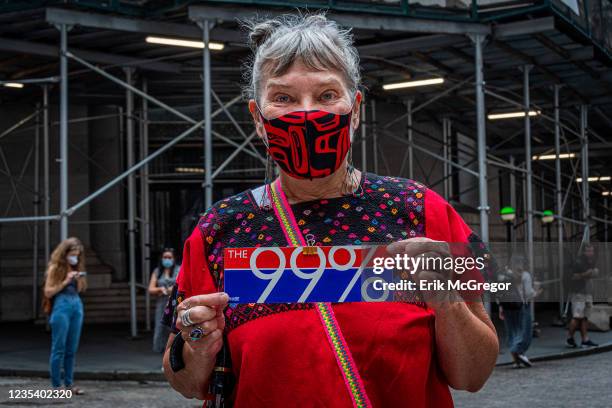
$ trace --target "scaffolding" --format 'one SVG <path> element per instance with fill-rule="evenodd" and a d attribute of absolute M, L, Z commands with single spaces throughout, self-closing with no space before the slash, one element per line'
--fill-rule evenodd
<path fill-rule="evenodd" d="M 194 180 L 152 179 L 150 164 L 174 147 L 201 131 L 203 151 L 203 208 L 212 205 L 214 187 L 221 175 L 231 175 L 234 180 L 244 180 L 246 175 L 261 168 L 228 169 L 228 165 L 244 154 L 265 167 L 263 149 L 255 143 L 256 133 L 231 113 L 230 108 L 241 100 L 241 95 L 214 92 L 215 69 L 208 44 L 216 40 L 240 42 L 240 34 L 223 26 L 225 22 L 253 16 L 253 8 L 234 5 L 242 2 L 216 1 L 214 5 L 186 4 L 190 24 L 146 20 L 93 12 L 50 7 L 45 9 L 45 20 L 60 32 L 58 47 L 11 39 L 0 39 L 0 50 L 11 51 L 19 47 L 36 55 L 59 55 L 59 76 L 0 81 L 39 85 L 42 92 L 35 111 L 0 134 L 1 139 L 24 129 L 29 122 L 34 121 L 35 139 L 23 169 L 34 159 L 35 171 L 34 189 L 28 189 L 34 200 L 34 215 L 26 215 L 18 191 L 25 170 L 15 177 L 9 168 L 1 144 L 0 155 L 12 190 L 7 209 L 0 224 L 21 223 L 33 227 L 33 316 L 37 315 L 37 280 L 39 265 L 39 227 L 43 224 L 42 242 L 45 260 L 50 256 L 50 222 L 58 222 L 61 240 L 69 236 L 70 217 L 115 186 L 124 185 L 127 192 L 127 216 L 125 220 L 94 220 L 90 223 L 120 223 L 126 225 L 128 237 L 128 265 L 131 306 L 131 336 L 138 336 L 136 290 L 148 287 L 148 273 L 139 282 L 136 271 L 139 264 L 146 271 L 151 270 L 150 186 L 159 180 L 177 183 Z M 395 35 L 385 42 L 361 43 L 357 47 L 367 63 L 389 65 L 393 55 L 414 57 L 433 69 L 444 73 L 452 84 L 442 91 L 414 96 L 394 98 L 372 91 L 368 106 L 362 105 L 359 143 L 362 169 L 377 172 L 390 167 L 381 148 L 391 140 L 406 147 L 399 173 L 413 178 L 420 164 L 417 152 L 443 164 L 443 178 L 429 184 L 432 188 L 442 182 L 444 198 L 458 203 L 463 193 L 478 189 L 479 234 L 484 242 L 490 242 L 490 184 L 501 179 L 488 174 L 488 169 L 497 168 L 510 175 L 510 204 L 516 208 L 516 178 L 523 185 L 525 238 L 530 270 L 534 270 L 534 222 L 543 212 L 535 209 L 534 197 L 535 183 L 542 188 L 542 201 L 547 187 L 553 194 L 559 247 L 558 276 L 549 282 L 559 284 L 559 292 L 563 294 L 564 255 L 562 247 L 570 226 L 578 229 L 582 243 L 591 240 L 593 224 L 603 225 L 606 241 L 609 221 L 607 199 L 596 203 L 597 210 L 603 208 L 603 218 L 593 214 L 589 178 L 590 139 L 594 138 L 605 149 L 611 149 L 612 143 L 589 126 L 588 120 L 591 109 L 609 128 L 612 122 L 602 108 L 603 95 L 585 96 L 584 91 L 569 83 L 535 57 L 511 45 L 511 41 L 537 41 L 556 55 L 606 85 L 609 78 L 584 62 L 575 62 L 580 49 L 565 50 L 544 34 L 559 31 L 558 13 L 568 13 L 555 2 L 543 1 L 537 10 L 553 10 L 556 16 L 543 16 L 529 22 L 503 19 L 519 15 L 505 11 L 495 19 L 490 9 L 479 10 L 475 1 L 443 19 L 432 10 L 402 0 L 394 10 L 382 4 L 367 10 L 376 14 L 366 16 L 357 2 L 326 2 L 332 17 L 342 25 L 366 32 L 373 30 L 417 34 L 413 37 L 399 38 Z M 70 144 L 69 123 L 107 118 L 114 115 L 69 119 L 69 82 L 72 76 L 93 73 L 124 90 L 123 107 L 115 116 L 124 122 L 126 146 L 126 167 L 123 172 L 74 204 L 69 203 L 68 148 Z M 141 34 L 176 35 L 202 40 L 201 67 L 183 67 L 171 61 L 176 55 L 138 58 L 107 54 L 67 46 L 71 29 L 77 26 Z M 151 82 L 144 75 L 139 82 L 135 79 L 142 70 L 179 74 L 186 68 L 201 75 L 202 119 L 198 120 L 151 94 Z M 59 212 L 50 213 L 49 146 L 49 92 L 59 85 Z M 151 104 L 175 117 L 188 128 L 152 151 L 149 136 Z M 487 61 L 487 46 L 492 46 L 511 57 L 514 68 L 520 69 L 522 81 L 501 87 L 487 84 L 486 70 L 499 74 Z M 415 114 L 431 116 L 436 106 L 446 106 L 449 111 L 440 118 L 433 114 L 442 136 L 438 150 L 426 147 L 415 140 L 424 133 L 416 125 Z M 523 114 L 523 126 L 508 135 L 487 120 L 486 97 L 493 106 L 519 109 Z M 534 71 L 552 81 L 553 98 L 544 106 L 533 102 Z M 554 131 L 554 146 L 532 150 L 534 129 L 531 111 L 537 111 L 537 125 Z M 454 105 L 445 105 L 450 98 L 470 104 L 475 118 L 472 127 L 450 114 Z M 384 124 L 377 122 L 378 106 L 390 100 L 401 105 L 405 113 Z M 554 183 L 535 173 L 533 156 L 549 153 L 555 156 L 553 168 L 537 161 L 537 166 L 554 173 Z M 471 68 L 462 72 L 434 56 L 450 52 L 457 60 L 471 63 Z M 563 174 L 560 154 L 571 153 L 577 146 L 581 151 L 572 163 L 573 175 Z M 571 116 L 569 121 L 561 120 L 561 90 L 570 98 L 577 97 L 578 112 L 566 106 L 564 113 Z M 217 166 L 213 165 L 213 150 L 215 142 L 234 149 Z M 214 130 L 213 125 L 222 114 L 237 136 L 231 137 Z M 476 186 L 462 191 L 456 187 L 459 172 L 477 179 Z M 475 137 L 475 148 L 471 150 L 457 144 L 456 133 Z M 522 151 L 503 147 L 522 134 L 524 138 Z M 581 215 L 565 209 L 578 198 L 581 204 Z M 146 329 L 150 328 L 150 299 L 146 289 Z M 14 200 L 20 208 L 22 216 L 8 216 Z M 592 46 L 586 57 L 594 58 L 597 49 L 606 50 L 605 44 Z M 491 147 L 488 132 L 504 137 Z M 260 6 L 281 7 L 284 3 L 262 1 Z M 80 66 L 81 70 L 68 72 L 69 61 Z M 123 69 L 123 77 L 110 73 L 116 66 Z M 434 167 L 428 172 L 421 170 L 428 182 Z M 267 14 L 273 15 L 284 11 L 270 8 Z M 576 186 L 579 165 L 582 182 Z M 459 161 L 458 156 L 470 156 L 469 160 Z M 579 124 L 577 128 L 568 123 L 576 119 Z M 141 100 L 140 110 L 136 106 L 135 97 Z M 42 167 L 42 189 L 38 176 Z M 426 55 L 421 49 L 434 50 Z M 471 46 L 472 54 L 463 51 Z M 40 149 L 42 133 L 42 166 Z M 512 229 L 523 227 L 518 222 Z"/>

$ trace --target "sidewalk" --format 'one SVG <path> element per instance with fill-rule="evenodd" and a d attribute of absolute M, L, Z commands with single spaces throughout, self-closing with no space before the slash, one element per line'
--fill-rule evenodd
<path fill-rule="evenodd" d="M 162 356 L 152 352 L 152 333 L 141 332 L 141 337 L 134 340 L 129 338 L 129 324 L 84 326 L 76 366 L 76 377 L 80 379 L 115 380 L 162 380 L 161 366 Z M 27 323 L 2 323 L 0 327 L 0 376 L 48 376 L 48 364 L 50 341 L 50 334 L 46 332 L 44 327 Z M 601 345 L 597 348 L 581 349 L 569 349 L 565 347 L 566 329 L 550 326 L 549 320 L 539 319 L 542 335 L 538 338 L 534 338 L 532 345 L 527 354 L 534 361 L 578 356 L 612 349 L 612 331 L 604 333 L 598 332 L 590 332 L 592 340 Z M 502 340 L 502 349 L 498 357 L 498 365 L 510 364 L 511 358 L 506 347 Z M 579 343 L 579 334 L 575 338 Z M 503 336 L 503 330 L 498 331 Z"/>
<path fill-rule="evenodd" d="M 161 371 L 162 355 L 152 352 L 152 333 L 140 332 L 141 337 L 134 340 L 129 337 L 130 329 L 129 324 L 111 325 L 84 325 L 76 361 L 75 376 L 80 379 L 115 380 L 163 380 L 163 375 Z M 45 326 L 26 323 L 1 323 L 0 328 L 0 375 L 39 376 L 48 377 L 48 364 L 51 335 L 45 331 Z"/>
<path fill-rule="evenodd" d="M 559 327 L 552 327 L 549 322 L 543 321 L 539 319 L 540 323 L 541 333 L 539 337 L 533 339 L 532 343 L 526 355 L 533 361 L 538 361 L 574 357 L 610 350 L 612 350 L 612 331 L 604 332 L 589 332 L 590 339 L 599 345 L 598 347 L 570 349 L 565 346 L 565 342 L 567 335 L 567 329 Z M 501 342 L 500 353 L 497 360 L 497 365 L 504 365 L 512 363 L 512 359 L 504 339 Z M 580 334 L 576 333 L 574 337 L 579 346 L 580 343 Z M 502 337 L 504 333 L 498 327 L 498 334 Z"/>

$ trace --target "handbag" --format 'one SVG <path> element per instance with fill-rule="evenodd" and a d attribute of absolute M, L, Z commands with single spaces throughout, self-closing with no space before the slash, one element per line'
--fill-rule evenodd
<path fill-rule="evenodd" d="M 42 298 L 41 307 L 44 314 L 48 316 L 51 314 L 53 307 L 53 298 L 48 297 L 43 294 Z"/>
<path fill-rule="evenodd" d="M 371 408 L 371 404 L 353 358 L 334 313 L 331 303 L 315 303 L 316 309 L 318 313 L 342 375 L 347 389 L 351 397 L 354 408 Z M 304 254 L 313 253 L 312 249 L 305 240 L 298 226 L 292 210 L 280 186 L 280 179 L 265 186 L 277 219 L 288 243 L 293 246 L 299 246 L 304 247 Z"/>

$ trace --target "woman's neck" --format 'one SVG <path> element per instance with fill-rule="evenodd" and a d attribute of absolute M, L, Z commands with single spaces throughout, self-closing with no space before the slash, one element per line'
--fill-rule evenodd
<path fill-rule="evenodd" d="M 350 191 L 354 191 L 357 189 L 361 179 L 361 171 L 354 169 L 352 176 L 348 175 L 348 166 L 345 165 L 328 177 L 310 180 L 306 179 L 297 179 L 289 176 L 285 173 L 281 171 L 279 178 L 280 178 L 282 189 L 290 204 L 321 199 L 339 197 Z"/>

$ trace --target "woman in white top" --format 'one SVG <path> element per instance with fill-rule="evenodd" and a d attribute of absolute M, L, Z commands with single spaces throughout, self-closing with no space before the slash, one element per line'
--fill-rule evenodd
<path fill-rule="evenodd" d="M 518 256 L 513 256 L 511 260 L 510 267 L 506 269 L 506 273 L 507 277 L 512 283 L 511 289 L 500 304 L 499 313 L 500 319 L 504 321 L 508 335 L 508 342 L 515 368 L 520 368 L 522 365 L 531 368 L 532 364 L 525 354 L 531 344 L 532 336 L 532 319 L 530 307 L 533 300 L 541 291 L 534 288 L 532 276 L 525 268 L 526 263 L 525 258 Z"/>

